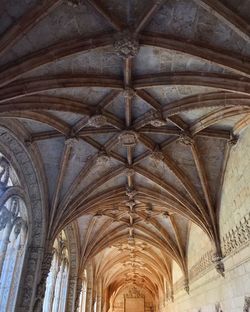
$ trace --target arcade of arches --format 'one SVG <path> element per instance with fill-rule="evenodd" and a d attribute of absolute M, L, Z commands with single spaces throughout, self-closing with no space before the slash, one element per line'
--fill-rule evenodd
<path fill-rule="evenodd" d="M 0 249 L 0 312 L 214 312 L 250 312 L 250 0 L 1 0 L 0 5 Z"/>

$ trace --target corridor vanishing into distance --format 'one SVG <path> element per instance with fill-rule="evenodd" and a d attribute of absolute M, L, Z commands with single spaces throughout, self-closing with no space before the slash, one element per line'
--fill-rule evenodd
<path fill-rule="evenodd" d="M 0 312 L 250 312 L 250 0 L 0 0 Z"/>

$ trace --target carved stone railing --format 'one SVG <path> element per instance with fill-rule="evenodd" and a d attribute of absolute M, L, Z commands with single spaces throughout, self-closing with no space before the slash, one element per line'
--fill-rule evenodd
<path fill-rule="evenodd" d="M 223 256 L 225 257 L 233 254 L 237 252 L 241 247 L 250 242 L 250 213 L 249 213 L 241 219 L 238 225 L 237 225 L 226 234 L 223 236 L 222 241 L 222 248 Z"/>
<path fill-rule="evenodd" d="M 202 273 L 209 268 L 213 266 L 213 261 L 212 263 L 213 257 L 213 250 L 209 250 L 211 251 L 206 252 L 199 260 L 196 264 L 192 266 L 189 272 L 189 279 L 192 280 L 198 276 Z"/>

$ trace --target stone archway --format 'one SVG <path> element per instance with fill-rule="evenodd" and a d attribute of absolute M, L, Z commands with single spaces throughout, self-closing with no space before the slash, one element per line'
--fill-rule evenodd
<path fill-rule="evenodd" d="M 28 241 L 28 247 L 24 263 L 24 268 L 21 277 L 17 301 L 18 311 L 30 311 L 36 288 L 38 274 L 44 250 L 45 232 L 45 213 L 44 202 L 41 183 L 34 165 L 26 148 L 21 140 L 19 140 L 16 134 L 2 125 L 0 128 L 0 149 L 10 160 L 20 179 L 20 181 L 25 191 L 24 198 L 27 209 L 29 226 Z"/>

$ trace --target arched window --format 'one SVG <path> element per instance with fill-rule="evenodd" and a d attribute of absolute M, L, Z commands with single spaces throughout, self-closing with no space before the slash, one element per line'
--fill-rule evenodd
<path fill-rule="evenodd" d="M 53 258 L 51 267 L 46 283 L 46 289 L 44 301 L 43 306 L 43 312 L 64 312 L 66 303 L 68 283 L 69 271 L 69 257 L 68 250 L 66 244 L 66 236 L 63 230 L 58 236 L 55 241 L 53 247 L 53 253 L 54 251 Z"/>
<path fill-rule="evenodd" d="M 18 191 L 21 187 L 17 176 L 11 165 L 5 157 L 0 152 L 0 311 L 13 311 L 16 300 L 18 287 L 22 269 L 27 242 L 27 234 L 28 230 L 27 213 L 25 204 Z"/>

